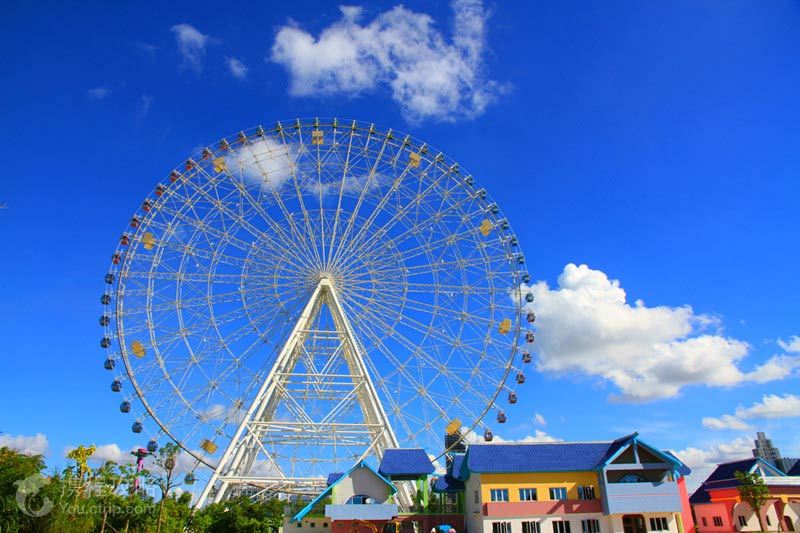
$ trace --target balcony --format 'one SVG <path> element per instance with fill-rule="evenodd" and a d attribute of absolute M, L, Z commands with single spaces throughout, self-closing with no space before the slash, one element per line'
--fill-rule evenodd
<path fill-rule="evenodd" d="M 398 515 L 398 506 L 395 504 L 339 504 L 337 505 L 329 504 L 325 506 L 325 516 L 333 520 L 353 520 L 357 519 L 364 520 L 389 520 Z"/>
<path fill-rule="evenodd" d="M 682 511 L 680 495 L 677 483 L 673 481 L 653 482 L 643 481 L 632 483 L 607 483 L 604 488 L 609 514 L 632 512 L 678 512 Z"/>
<path fill-rule="evenodd" d="M 488 502 L 483 504 L 482 511 L 484 516 L 504 518 L 522 517 L 539 514 L 561 514 L 584 513 L 603 513 L 602 500 L 557 500 L 554 501 L 497 502 Z"/>

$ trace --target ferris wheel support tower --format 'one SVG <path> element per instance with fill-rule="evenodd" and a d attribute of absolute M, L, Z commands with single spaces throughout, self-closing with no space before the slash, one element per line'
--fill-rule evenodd
<path fill-rule="evenodd" d="M 335 446 L 338 440 L 350 439 L 367 445 L 360 459 L 374 454 L 379 462 L 386 449 L 400 447 L 367 369 L 360 346 L 347 319 L 330 276 L 322 274 L 310 298 L 271 369 L 195 505 L 199 509 L 209 500 L 216 503 L 229 497 L 238 485 L 258 486 L 264 492 L 305 492 L 324 489 L 324 480 L 315 478 L 299 478 L 283 472 L 277 462 L 271 460 L 264 439 L 291 439 L 296 445 Z M 333 397 L 339 402 L 321 419 L 314 419 L 288 393 L 291 380 L 316 383 L 315 392 L 329 400 Z M 332 373 L 336 365 L 326 364 L 317 370 L 313 362 L 315 356 L 306 350 L 306 340 L 314 338 L 330 338 L 333 334 L 339 341 L 331 357 L 343 357 L 350 375 Z M 346 409 L 354 398 L 363 413 L 363 423 L 336 423 L 337 411 Z M 319 330 L 314 324 L 323 307 L 328 307 L 336 330 Z M 277 406 L 283 402 L 291 405 L 296 418 L 290 421 L 274 419 Z M 253 473 L 255 461 L 260 455 L 270 462 L 268 474 Z M 411 504 L 410 489 L 403 484 L 399 493 L 402 503 Z M 300 372 L 295 372 L 298 362 L 304 357 L 312 362 Z M 352 383 L 349 391 L 341 387 L 343 380 Z"/>

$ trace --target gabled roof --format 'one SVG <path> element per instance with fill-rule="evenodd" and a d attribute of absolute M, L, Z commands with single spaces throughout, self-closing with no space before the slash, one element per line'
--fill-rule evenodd
<path fill-rule="evenodd" d="M 635 444 L 644 447 L 670 465 L 681 475 L 688 475 L 690 469 L 672 454 L 657 449 L 639 440 L 637 432 L 612 441 L 598 442 L 558 442 L 536 443 L 480 444 L 473 444 L 468 447 L 464 463 L 459 470 L 454 463 L 453 471 L 459 479 L 466 479 L 470 472 L 483 473 L 589 471 L 598 470 L 614 460 L 626 447 Z"/>
<path fill-rule="evenodd" d="M 456 453 L 452 455 L 452 463 L 451 468 L 449 473 L 456 479 L 462 479 L 462 467 L 464 463 L 465 453 Z"/>
<path fill-rule="evenodd" d="M 692 504 L 707 503 L 711 501 L 710 496 L 702 485 L 690 496 L 689 501 Z"/>
<path fill-rule="evenodd" d="M 530 443 L 508 444 L 474 444 L 469 446 L 464 461 L 469 472 L 484 473 L 543 472 L 572 471 L 586 471 L 595 470 L 605 457 L 611 443 Z M 463 466 L 460 477 L 464 478 L 465 472 Z"/>
<path fill-rule="evenodd" d="M 751 472 L 758 466 L 767 471 L 774 476 L 786 476 L 781 471 L 762 459 L 758 458 L 749 458 L 741 460 L 719 464 L 716 468 L 703 483 L 705 490 L 736 487 L 739 483 L 735 476 L 735 472 L 739 471 L 744 472 Z"/>
<path fill-rule="evenodd" d="M 678 471 L 680 475 L 685 477 L 691 474 L 692 470 L 677 457 L 671 452 L 667 450 L 664 450 L 663 453 L 673 459 L 678 463 Z"/>
<path fill-rule="evenodd" d="M 292 523 L 300 521 L 318 504 L 333 492 L 334 487 L 350 476 L 351 473 L 360 468 L 365 468 L 369 470 L 373 473 L 390 488 L 392 494 L 396 493 L 397 489 L 391 481 L 387 479 L 367 463 L 360 461 L 348 470 L 340 475 L 336 480 L 329 484 L 327 488 L 292 517 L 290 521 Z M 330 480 L 333 473 L 327 478 Z"/>
<path fill-rule="evenodd" d="M 388 477 L 405 476 L 424 476 L 432 473 L 436 470 L 426 452 L 422 449 L 399 449 L 385 449 L 378 471 L 383 475 Z"/>
<path fill-rule="evenodd" d="M 449 474 L 439 477 L 433 485 L 433 492 L 440 493 L 455 493 L 463 491 L 465 487 L 464 482 L 456 478 Z"/>

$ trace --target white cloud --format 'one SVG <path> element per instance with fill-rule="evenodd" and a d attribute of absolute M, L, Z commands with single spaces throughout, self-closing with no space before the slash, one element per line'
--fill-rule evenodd
<path fill-rule="evenodd" d="M 183 66 L 197 72 L 202 71 L 202 60 L 204 59 L 209 37 L 190 25 L 185 23 L 181 23 L 172 27 L 171 30 L 175 35 L 176 42 L 183 61 Z"/>
<path fill-rule="evenodd" d="M 316 37 L 293 24 L 281 27 L 277 33 L 271 54 L 271 60 L 285 67 L 290 75 L 290 95 L 301 96 L 340 94 L 355 95 L 388 85 L 395 100 L 408 120 L 417 121 L 424 119 L 453 122 L 482 114 L 487 106 L 504 90 L 504 86 L 485 78 L 483 58 L 487 47 L 485 27 L 488 15 L 480 0 L 453 0 L 451 6 L 454 13 L 453 29 L 451 43 L 435 26 L 435 21 L 427 14 L 414 12 L 400 5 L 380 14 L 368 23 L 360 23 L 364 10 L 360 7 L 340 7 L 342 18 L 326 28 Z"/>
<path fill-rule="evenodd" d="M 226 59 L 226 63 L 232 76 L 238 79 L 245 79 L 247 75 L 249 69 L 243 62 L 236 58 L 230 57 Z"/>
<path fill-rule="evenodd" d="M 789 353 L 800 353 L 800 336 L 794 335 L 788 341 L 778 340 L 777 343 L 783 350 Z"/>
<path fill-rule="evenodd" d="M 747 408 L 741 406 L 737 408 L 734 415 L 726 414 L 718 418 L 709 417 L 703 418 L 702 423 L 705 427 L 716 430 L 727 429 L 750 429 L 750 426 L 743 420 L 752 419 L 768 419 L 800 417 L 800 396 L 788 394 L 782 396 L 774 395 L 764 395 L 761 402 L 757 402 Z"/>
<path fill-rule="evenodd" d="M 538 282 L 530 288 L 535 298 L 534 307 L 537 317 L 538 369 L 543 372 L 562 373 L 578 371 L 610 381 L 623 392 L 617 399 L 632 401 L 646 401 L 677 396 L 683 387 L 690 385 L 731 386 L 745 382 L 765 382 L 788 377 L 800 364 L 800 357 L 777 355 L 751 371 L 745 371 L 739 366 L 750 350 L 748 343 L 708 330 L 713 327 L 720 328 L 720 321 L 715 317 L 695 313 L 690 306 L 673 307 L 665 306 L 647 307 L 640 299 L 630 304 L 618 280 L 610 280 L 604 272 L 582 265 L 568 264 L 558 279 L 558 287 L 551 289 L 546 282 Z"/>
<path fill-rule="evenodd" d="M 263 185 L 270 188 L 277 188 L 291 177 L 298 148 L 291 144 L 285 145 L 281 142 L 271 138 L 265 137 L 231 151 L 226 160 L 229 172 L 240 173 L 243 177 L 251 182 Z"/>
<path fill-rule="evenodd" d="M 101 100 L 107 98 L 111 93 L 111 89 L 106 86 L 98 86 L 100 87 L 93 88 L 86 91 L 87 96 L 92 99 L 97 100 Z"/>
<path fill-rule="evenodd" d="M 545 432 L 537 429 L 533 435 L 529 435 L 523 438 L 520 442 L 559 442 L 563 440 L 552 436 Z"/>
<path fill-rule="evenodd" d="M 31 436 L 25 435 L 20 435 L 0 434 L 0 447 L 6 447 L 15 450 L 21 454 L 30 455 L 45 455 L 48 450 L 48 438 L 43 434 L 39 433 Z"/>
<path fill-rule="evenodd" d="M 153 103 L 153 99 L 150 95 L 144 94 L 139 97 L 136 118 L 140 120 L 145 118 L 149 113 Z"/>
<path fill-rule="evenodd" d="M 715 468 L 718 464 L 752 457 L 752 443 L 748 438 L 741 436 L 729 442 L 711 445 L 707 448 L 688 447 L 682 450 L 673 452 L 679 459 L 692 469 L 692 475 L 688 477 L 687 484 L 691 492 L 702 483 Z"/>
<path fill-rule="evenodd" d="M 120 464 L 135 462 L 135 458 L 128 452 L 123 452 L 119 445 L 113 443 L 102 445 L 96 446 L 95 452 L 91 455 L 90 459 L 101 464 L 110 461 Z"/>
<path fill-rule="evenodd" d="M 534 422 L 538 425 L 542 426 L 546 426 L 547 424 L 546 420 L 543 415 L 539 413 L 535 413 L 534 418 Z"/>
<path fill-rule="evenodd" d="M 142 42 L 138 40 L 135 44 L 138 49 L 148 55 L 151 56 L 155 55 L 155 54 L 158 49 L 158 47 L 149 43 Z"/>
<path fill-rule="evenodd" d="M 732 415 L 724 415 L 718 418 L 710 417 L 704 417 L 702 420 L 702 425 L 708 429 L 717 430 L 726 430 L 724 429 L 740 430 L 744 431 L 752 429 L 750 425 Z"/>

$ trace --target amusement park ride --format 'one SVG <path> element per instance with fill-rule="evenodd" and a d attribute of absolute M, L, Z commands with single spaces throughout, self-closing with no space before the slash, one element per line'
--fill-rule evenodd
<path fill-rule="evenodd" d="M 456 162 L 407 135 L 362 123 L 315 119 L 286 122 L 237 134 L 204 149 L 160 181 L 132 217 L 113 254 L 101 300 L 105 368 L 115 372 L 111 388 L 121 396 L 120 411 L 132 417 L 132 432 L 150 434 L 149 448 L 156 449 L 159 437 L 173 440 L 212 474 L 196 505 L 240 494 L 317 494 L 324 486 L 327 473 L 344 469 L 371 455 L 379 460 L 386 449 L 404 446 L 445 452 L 442 438 L 448 426 L 466 439 L 480 428 L 486 441 L 493 438 L 487 414 L 501 424 L 507 421 L 506 406 L 516 404 L 534 339 L 533 314 L 522 311 L 533 297 L 518 241 L 496 203 Z M 410 501 L 407 487 L 398 497 Z"/>

